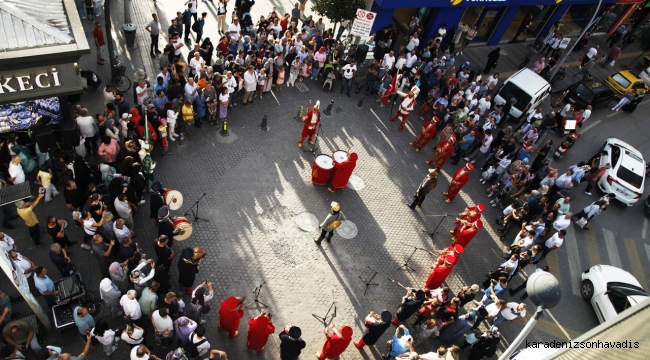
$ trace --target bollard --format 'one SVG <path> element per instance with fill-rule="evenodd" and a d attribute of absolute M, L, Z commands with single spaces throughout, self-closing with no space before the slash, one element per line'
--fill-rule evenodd
<path fill-rule="evenodd" d="M 334 102 L 334 100 L 331 100 L 327 107 L 323 112 L 325 115 L 330 116 L 331 114 L 332 109 Z"/>
<path fill-rule="evenodd" d="M 364 97 L 362 96 L 357 105 L 357 107 L 362 108 L 363 106 Z"/>
<path fill-rule="evenodd" d="M 298 113 L 296 117 L 295 116 L 296 121 L 302 121 L 303 113 L 304 110 L 303 106 L 301 106 Z"/>
<path fill-rule="evenodd" d="M 267 131 L 268 131 L 269 127 L 267 125 L 267 120 L 268 122 L 267 115 L 264 115 L 263 118 L 262 122 L 260 126 L 261 129 Z"/>
<path fill-rule="evenodd" d="M 222 127 L 222 130 L 220 132 L 222 136 L 228 136 L 229 134 L 228 135 L 227 125 L 227 121 L 224 119 Z"/>

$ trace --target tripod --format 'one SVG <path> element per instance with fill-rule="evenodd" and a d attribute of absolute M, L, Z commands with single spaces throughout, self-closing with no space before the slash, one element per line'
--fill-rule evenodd
<path fill-rule="evenodd" d="M 333 320 L 336 316 L 336 307 L 334 299 L 334 294 L 332 289 L 332 291 L 333 301 L 330 307 L 324 317 L 319 316 L 315 314 L 312 314 L 312 316 L 321 322 L 325 326 L 327 326 L 327 322 Z M 333 314 L 330 314 L 330 312 L 333 308 L 334 310 Z"/>
<path fill-rule="evenodd" d="M 422 229 L 421 230 L 421 231 L 426 233 L 433 239 L 435 234 L 439 233 L 438 232 L 437 229 L 441 226 L 442 222 L 446 219 L 446 217 L 450 216 L 450 215 L 446 213 L 442 215 L 429 215 L 427 216 L 442 217 L 440 221 L 434 229 L 433 232 L 429 233 L 426 230 Z"/>
<path fill-rule="evenodd" d="M 314 137 L 314 144 L 311 150 L 307 149 L 303 149 L 303 151 L 312 153 L 315 158 L 316 156 L 316 152 L 318 148 L 318 138 L 321 134 L 322 136 L 322 126 L 320 122 L 319 121 L 318 127 L 316 133 Z"/>
<path fill-rule="evenodd" d="M 254 290 L 254 299 L 249 304 L 245 305 L 245 308 L 250 306 L 255 303 L 258 307 L 261 306 L 268 308 L 269 306 L 258 300 L 259 296 L 259 295 L 264 284 L 266 284 L 266 280 L 264 282 L 256 286 Z"/>
<path fill-rule="evenodd" d="M 193 222 L 197 222 L 200 220 L 208 222 L 210 221 L 208 219 L 200 218 L 199 215 L 199 204 L 201 200 L 205 197 L 207 193 L 204 193 L 190 208 L 190 209 L 183 215 L 187 217 L 190 213 L 194 216 Z M 196 211 L 194 211 L 194 207 L 196 207 Z"/>
<path fill-rule="evenodd" d="M 379 272 L 375 271 L 374 272 L 374 273 L 370 279 L 366 280 L 361 276 L 358 277 L 365 283 L 365 285 L 364 296 L 365 296 L 368 289 L 371 285 L 378 285 L 378 283 L 372 283 L 372 281 L 377 274 Z"/>
<path fill-rule="evenodd" d="M 418 249 L 421 250 L 427 251 L 428 253 L 428 250 L 407 244 L 404 244 L 404 245 L 412 247 L 413 249 L 412 253 L 409 256 L 405 261 L 406 262 L 396 269 L 398 270 L 404 268 L 405 268 L 411 271 L 415 271 L 412 266 L 411 266 L 408 264 L 412 257 Z"/>

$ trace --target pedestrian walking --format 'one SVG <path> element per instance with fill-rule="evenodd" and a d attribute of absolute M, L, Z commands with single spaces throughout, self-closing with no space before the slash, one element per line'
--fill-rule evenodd
<path fill-rule="evenodd" d="M 603 68 L 604 68 L 608 65 L 612 67 L 615 65 L 615 62 L 617 58 L 618 58 L 622 51 L 620 47 L 616 46 L 610 50 L 610 52 L 603 59 L 602 69 Z"/>
<path fill-rule="evenodd" d="M 607 170 L 611 168 L 611 163 L 607 163 L 594 170 L 593 168 L 584 176 L 582 181 L 587 181 L 588 184 L 585 190 L 585 194 L 592 196 L 591 189 L 596 184 L 604 174 Z"/>
<path fill-rule="evenodd" d="M 490 70 L 496 68 L 497 63 L 500 56 L 500 48 L 496 48 L 496 49 L 490 52 L 487 56 L 487 62 L 485 67 L 483 71 L 484 75 L 490 72 Z"/>
<path fill-rule="evenodd" d="M 413 195 L 414 199 L 412 203 L 408 206 L 413 210 L 414 210 L 416 206 L 421 207 L 423 201 L 428 193 L 436 187 L 437 183 L 438 169 L 428 169 L 428 174 L 421 183 L 416 191 Z"/>
<path fill-rule="evenodd" d="M 524 60 L 519 64 L 519 69 L 523 68 L 537 55 L 539 50 L 535 45 L 531 44 L 530 48 L 529 48 Z"/>
<path fill-rule="evenodd" d="M 591 230 L 585 226 L 590 222 L 593 217 L 600 213 L 601 209 L 601 206 L 605 205 L 606 202 L 603 200 L 599 200 L 594 202 L 587 206 L 573 216 L 576 220 L 576 224 L 580 226 L 585 230 Z"/>
<path fill-rule="evenodd" d="M 318 229 L 321 230 L 321 234 L 318 239 L 313 239 L 319 247 L 324 238 L 329 244 L 333 235 L 334 230 L 340 226 L 342 221 L 346 220 L 345 216 L 340 209 L 340 204 L 337 202 L 332 202 L 330 212 L 324 220 L 319 226 Z"/>

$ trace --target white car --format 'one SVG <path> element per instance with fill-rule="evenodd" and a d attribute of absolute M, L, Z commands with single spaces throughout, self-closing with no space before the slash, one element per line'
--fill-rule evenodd
<path fill-rule="evenodd" d="M 646 85 L 650 86 L 650 66 L 639 73 L 639 77 L 643 79 Z"/>
<path fill-rule="evenodd" d="M 593 266 L 582 273 L 582 277 L 581 294 L 583 298 L 591 303 L 600 322 L 604 322 L 613 318 L 626 309 L 636 305 L 650 296 L 641 286 L 635 277 L 628 272 L 619 268 L 613 266 L 600 264 Z"/>
<path fill-rule="evenodd" d="M 639 200 L 643 195 L 645 176 L 645 163 L 642 154 L 632 146 L 616 138 L 608 138 L 601 150 L 608 154 L 600 157 L 600 165 L 611 164 L 611 168 L 607 170 L 598 182 L 598 187 L 605 193 L 611 193 L 615 194 L 616 199 L 630 207 Z"/>

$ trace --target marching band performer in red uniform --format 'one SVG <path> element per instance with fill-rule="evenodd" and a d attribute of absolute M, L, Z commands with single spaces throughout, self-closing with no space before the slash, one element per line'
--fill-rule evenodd
<path fill-rule="evenodd" d="M 418 152 L 425 146 L 427 145 L 432 138 L 437 132 L 437 125 L 439 121 L 438 117 L 434 116 L 431 120 L 424 123 L 420 132 L 417 136 L 415 140 L 408 145 L 415 146 L 415 151 Z"/>
<path fill-rule="evenodd" d="M 245 297 L 237 297 L 231 296 L 223 301 L 219 310 L 219 319 L 218 328 L 229 333 L 229 338 L 235 338 L 239 333 L 238 328 L 242 317 L 244 316 L 244 305 Z"/>
<path fill-rule="evenodd" d="M 325 328 L 326 341 L 320 353 L 315 353 L 319 360 L 331 359 L 335 359 L 344 352 L 352 340 L 353 330 L 350 326 L 344 325 L 340 330 L 337 330 L 333 322 L 329 327 Z"/>
<path fill-rule="evenodd" d="M 447 191 L 443 192 L 443 195 L 449 197 L 444 201 L 448 203 L 452 201 L 460 191 L 464 185 L 468 182 L 470 176 L 470 172 L 474 167 L 469 161 L 465 166 L 458 170 L 452 178 Z"/>
<path fill-rule="evenodd" d="M 483 222 L 479 219 L 471 223 L 461 219 L 463 226 L 459 232 L 459 234 L 452 238 L 452 246 L 461 245 L 464 249 L 474 237 L 477 233 L 479 229 L 483 228 Z"/>
<path fill-rule="evenodd" d="M 356 164 L 358 157 L 357 153 L 353 153 L 348 154 L 348 159 L 340 162 L 335 159 L 333 160 L 334 170 L 334 175 L 332 178 L 332 186 L 327 189 L 333 193 L 338 189 L 343 190 L 346 186 L 351 176 Z"/>
<path fill-rule="evenodd" d="M 457 263 L 461 255 L 464 251 L 464 247 L 460 245 L 456 245 L 452 244 L 452 245 L 446 247 L 440 251 L 431 252 L 435 255 L 437 253 L 439 254 L 434 267 L 440 265 L 444 263 L 444 259 L 448 256 L 451 256 L 455 259 L 451 263 L 453 266 Z"/>
<path fill-rule="evenodd" d="M 439 172 L 454 151 L 454 144 L 456 141 L 455 135 L 451 135 L 450 137 L 441 141 L 436 148 L 433 157 L 428 161 L 424 162 L 429 165 L 435 165 Z"/>
<path fill-rule="evenodd" d="M 248 322 L 249 326 L 249 330 L 247 335 L 248 339 L 246 346 L 248 350 L 252 350 L 259 354 L 264 350 L 265 345 L 268 340 L 269 335 L 274 334 L 275 328 L 271 320 L 272 316 L 273 315 L 262 312 L 262 313 Z"/>
<path fill-rule="evenodd" d="M 303 123 L 303 127 L 300 140 L 298 144 L 299 147 L 302 147 L 305 139 L 308 138 L 308 142 L 313 145 L 314 143 L 313 139 L 316 134 L 321 119 L 320 106 L 320 101 L 317 101 L 314 107 L 305 114 L 302 119 Z"/>
<path fill-rule="evenodd" d="M 436 289 L 442 285 L 453 269 L 453 262 L 455 261 L 453 256 L 448 255 L 444 257 L 444 262 L 442 265 L 432 266 L 433 271 L 430 274 L 424 286 L 425 288 L 432 289 Z"/>
<path fill-rule="evenodd" d="M 402 131 L 408 119 L 409 114 L 414 108 L 416 104 L 416 99 L 420 91 L 420 90 L 417 86 L 413 86 L 408 94 L 405 94 L 398 92 L 397 93 L 403 96 L 402 100 L 398 109 L 396 113 L 389 121 L 394 121 L 400 118 L 401 122 L 398 131 Z"/>
<path fill-rule="evenodd" d="M 449 231 L 453 236 L 453 237 L 457 236 L 463 225 L 462 220 L 472 223 L 480 219 L 481 219 L 482 214 L 485 210 L 485 206 L 481 203 L 479 203 L 475 206 L 466 207 L 464 211 L 460 213 L 455 223 L 456 225 L 454 229 Z"/>

